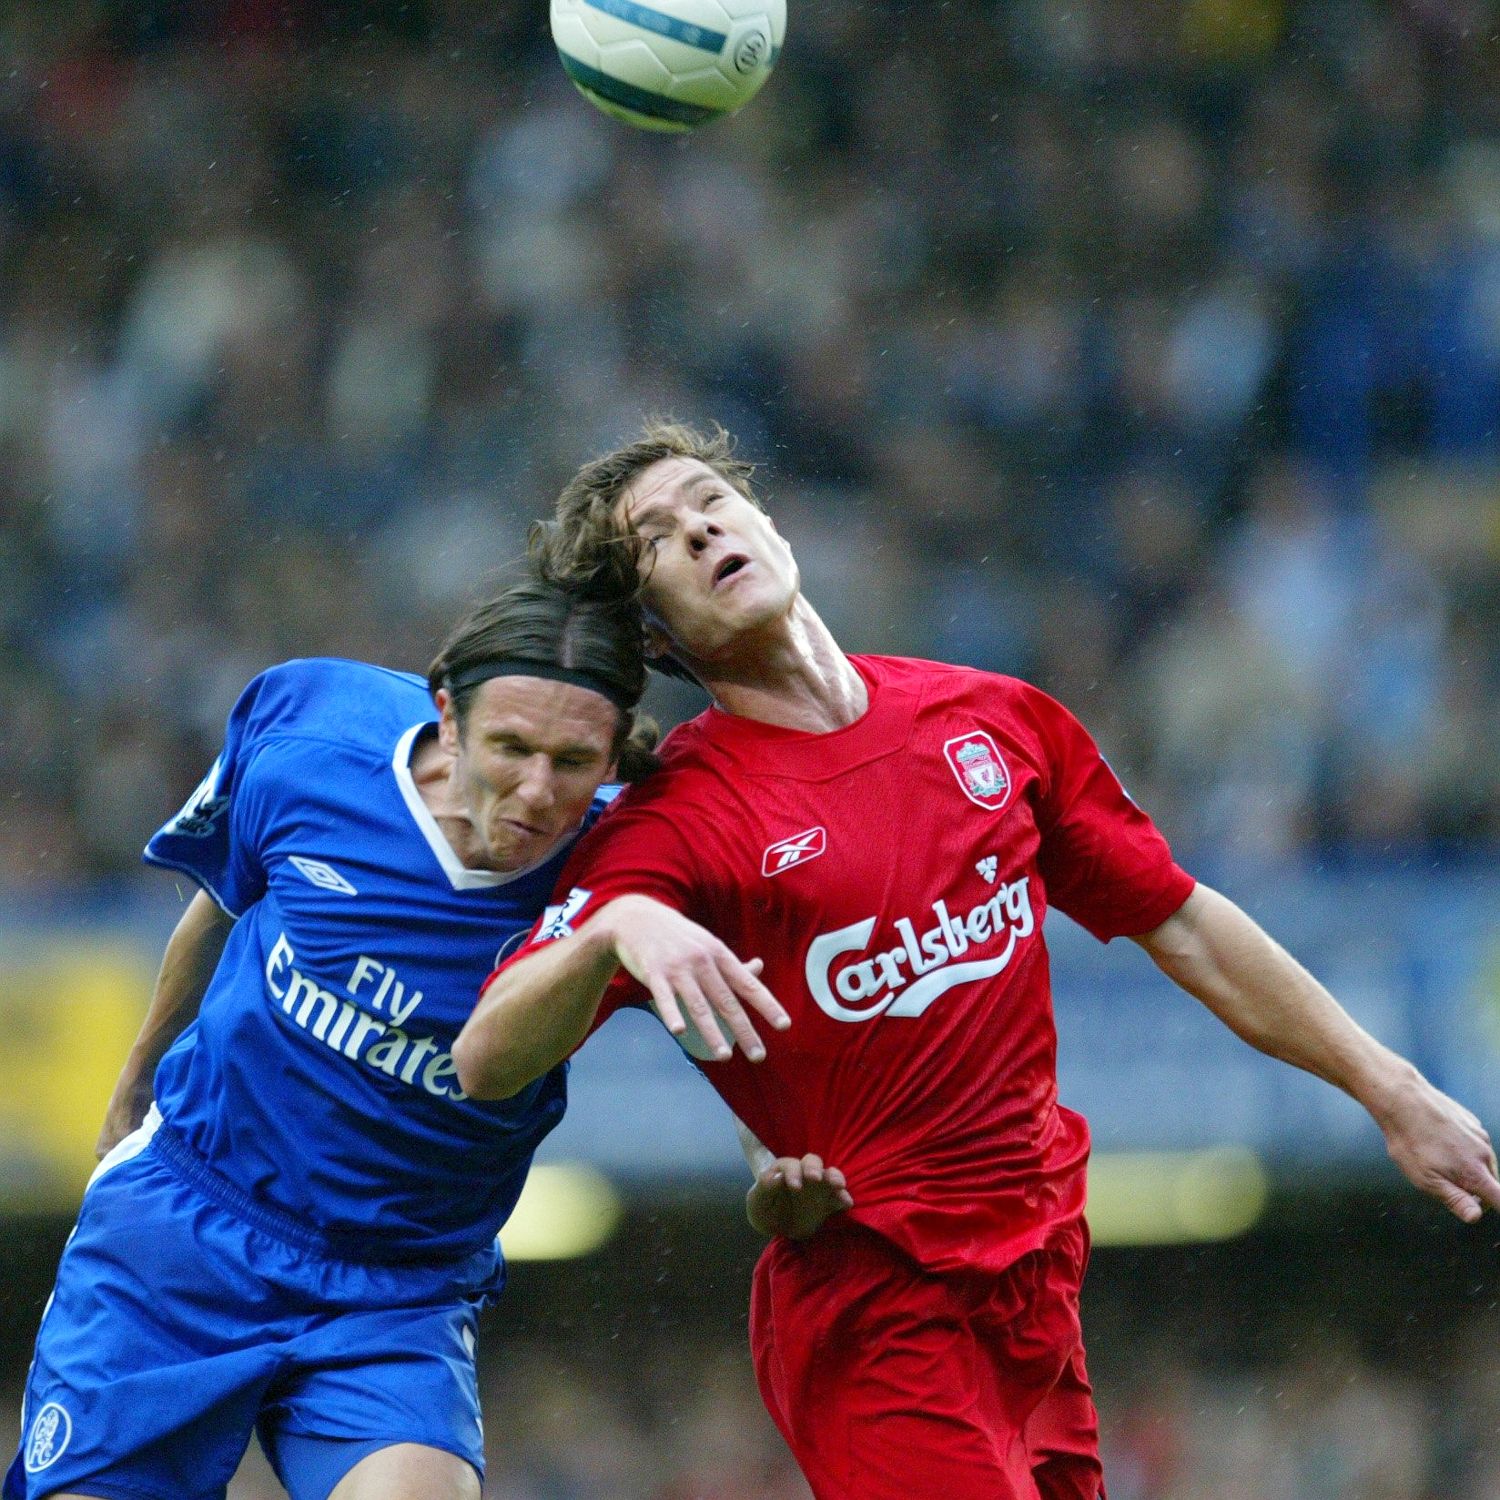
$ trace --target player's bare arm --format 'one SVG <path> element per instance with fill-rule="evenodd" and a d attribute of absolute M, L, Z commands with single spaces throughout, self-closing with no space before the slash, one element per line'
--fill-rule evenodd
<path fill-rule="evenodd" d="M 149 1008 L 111 1096 L 96 1147 L 96 1156 L 101 1159 L 120 1141 L 140 1126 L 151 1103 L 153 1078 L 159 1062 L 186 1027 L 196 1018 L 204 993 L 220 957 L 233 921 L 207 894 L 199 890 L 190 901 L 166 945 Z"/>
<path fill-rule="evenodd" d="M 751 1226 L 767 1238 L 781 1235 L 794 1240 L 809 1239 L 830 1216 L 853 1207 L 854 1202 L 842 1170 L 826 1165 L 818 1154 L 809 1153 L 799 1157 L 776 1157 L 737 1116 L 735 1120 L 740 1142 L 754 1178 L 746 1200 L 746 1215 Z"/>
<path fill-rule="evenodd" d="M 1500 1192 L 1495 1153 L 1488 1133 L 1472 1113 L 1429 1083 L 1414 1066 L 1361 1029 L 1319 982 L 1230 900 L 1200 883 L 1177 913 L 1156 929 L 1135 939 L 1169 977 L 1197 998 L 1237 1034 L 1259 1050 L 1317 1075 L 1348 1093 L 1367 1109 L 1383 1132 L 1391 1158 L 1414 1185 L 1434 1197 L 1465 1223 L 1478 1221 L 1485 1206 L 1500 1210 Z"/>
<path fill-rule="evenodd" d="M 663 904 L 645 896 L 623 896 L 606 904 L 575 933 L 537 948 L 505 969 L 488 985 L 453 1050 L 461 1087 L 475 1098 L 507 1098 L 570 1054 L 588 1034 L 607 986 L 622 966 L 645 987 L 667 1029 L 681 1038 L 693 1024 L 720 1061 L 732 1055 L 723 1027 L 753 1062 L 766 1054 L 747 1007 L 778 1030 L 790 1024 L 789 1016 L 758 978 L 759 960 L 744 962 L 710 932 Z"/>

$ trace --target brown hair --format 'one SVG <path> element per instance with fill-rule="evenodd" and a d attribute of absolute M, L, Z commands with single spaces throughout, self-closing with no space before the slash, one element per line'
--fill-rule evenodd
<path fill-rule="evenodd" d="M 638 438 L 583 465 L 561 491 L 551 519 L 533 525 L 529 543 L 533 560 L 545 576 L 592 593 L 595 597 L 637 600 L 643 583 L 644 543 L 617 513 L 622 493 L 639 474 L 666 458 L 700 460 L 760 508 L 760 502 L 750 486 L 755 466 L 734 456 L 735 439 L 717 422 L 707 432 L 667 419 L 649 418 Z"/>
<path fill-rule="evenodd" d="M 621 782 L 637 781 L 656 769 L 657 725 L 635 710 L 647 682 L 640 606 L 631 598 L 609 598 L 533 573 L 474 607 L 450 632 L 428 670 L 429 690 L 449 689 L 461 733 L 478 684 L 454 688 L 450 679 L 469 667 L 501 658 L 583 672 L 599 681 L 621 712 L 613 749 Z"/>

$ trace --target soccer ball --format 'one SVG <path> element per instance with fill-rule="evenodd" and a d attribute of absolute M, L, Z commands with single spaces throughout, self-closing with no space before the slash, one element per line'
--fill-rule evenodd
<path fill-rule="evenodd" d="M 603 111 L 638 127 L 662 131 L 686 131 L 740 109 L 762 87 L 778 57 L 785 33 L 785 0 L 653 0 L 649 5 L 632 0 L 551 0 L 551 30 L 565 71 L 584 97 Z"/>

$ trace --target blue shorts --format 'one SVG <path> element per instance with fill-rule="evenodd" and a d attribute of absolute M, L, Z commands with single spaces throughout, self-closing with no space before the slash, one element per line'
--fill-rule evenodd
<path fill-rule="evenodd" d="M 4 1482 L 3 1500 L 32 1500 L 70 1489 L 111 1500 L 221 1500 L 254 1430 L 292 1500 L 323 1500 L 346 1471 L 368 1454 L 395 1443 L 418 1443 L 456 1453 L 483 1475 L 482 1433 L 474 1361 L 478 1310 L 501 1281 L 498 1254 L 494 1249 L 442 1266 L 387 1266 L 332 1259 L 290 1242 L 207 1197 L 142 1129 L 106 1161 L 87 1191 L 41 1324 L 23 1407 L 22 1447 Z"/>

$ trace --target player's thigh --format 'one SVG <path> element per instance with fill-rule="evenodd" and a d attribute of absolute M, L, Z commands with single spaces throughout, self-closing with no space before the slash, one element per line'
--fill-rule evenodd
<path fill-rule="evenodd" d="M 1044 1398 L 1026 1425 L 1026 1441 L 1033 1476 L 1042 1500 L 1105 1500 L 1104 1476 L 1099 1453 L 1098 1418 L 1085 1366 L 1084 1351 L 1080 1344 L 1053 1389 Z"/>
<path fill-rule="evenodd" d="M 367 1440 L 335 1439 L 299 1434 L 284 1434 L 276 1448 L 275 1467 L 292 1500 L 477 1500 L 481 1492 L 481 1476 L 472 1463 L 451 1451 L 428 1445 L 377 1439 Z"/>
<path fill-rule="evenodd" d="M 42 1319 L 25 1393 L 21 1447 L 5 1483 L 6 1500 L 75 1493 L 209 1500 L 222 1495 L 246 1445 L 265 1386 L 274 1371 L 277 1321 L 245 1263 L 242 1230 L 145 1154 L 121 1164 L 91 1185 L 59 1267 L 52 1297 Z"/>
<path fill-rule="evenodd" d="M 989 1366 L 964 1307 L 940 1278 L 929 1276 L 869 1231 L 852 1226 L 804 1246 L 774 1245 L 757 1269 L 752 1334 L 763 1396 L 819 1500 L 907 1500 L 914 1495 L 941 1495 L 944 1500 L 1036 1500 L 1020 1424 L 996 1415 Z"/>
<path fill-rule="evenodd" d="M 1101 1500 L 1105 1490 L 1099 1452 L 1098 1419 L 1086 1366 L 1079 1319 L 1079 1296 L 1088 1256 L 1088 1233 L 1082 1220 L 1060 1227 L 1042 1250 L 1028 1259 L 1025 1267 L 1027 1315 L 1004 1330 L 992 1348 L 1000 1352 L 999 1372 L 1018 1354 L 1046 1366 L 1055 1350 L 1062 1354 L 1057 1374 L 1025 1423 L 1025 1438 L 1033 1475 L 1043 1500 Z"/>
<path fill-rule="evenodd" d="M 479 1500 L 481 1489 L 479 1475 L 468 1461 L 450 1452 L 421 1445 L 405 1443 L 385 1447 L 363 1457 L 334 1487 L 328 1500 Z"/>
<path fill-rule="evenodd" d="M 483 1437 L 475 1365 L 477 1309 L 473 1300 L 458 1295 L 429 1305 L 402 1305 L 399 1277 L 390 1287 L 390 1305 L 351 1310 L 285 1346 L 286 1366 L 262 1412 L 257 1432 L 273 1467 L 294 1500 L 324 1500 L 335 1492 L 344 1500 L 346 1479 L 359 1471 L 358 1496 L 404 1495 L 407 1490 L 369 1487 L 410 1482 L 413 1494 L 474 1495 L 483 1472 Z M 437 1483 L 474 1487 L 421 1489 L 424 1474 Z"/>

